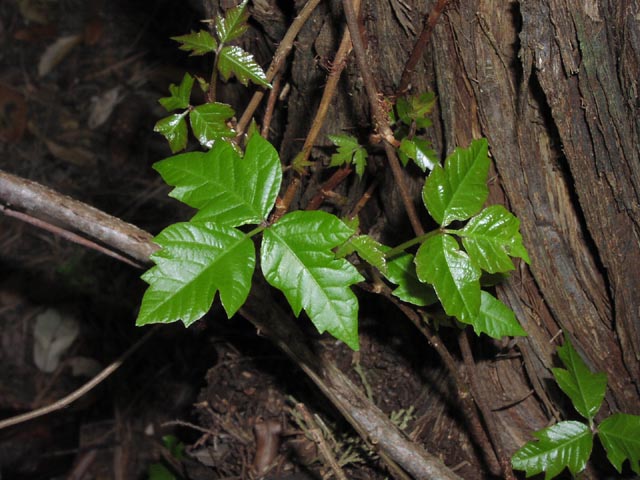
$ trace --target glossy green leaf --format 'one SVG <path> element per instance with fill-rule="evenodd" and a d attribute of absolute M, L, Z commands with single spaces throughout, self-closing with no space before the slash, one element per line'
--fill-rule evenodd
<path fill-rule="evenodd" d="M 222 78 L 226 81 L 233 75 L 244 85 L 247 86 L 249 81 L 259 85 L 271 88 L 271 87 L 262 68 L 256 63 L 253 56 L 239 47 L 235 46 L 226 46 L 219 52 L 218 69 Z"/>
<path fill-rule="evenodd" d="M 246 10 L 247 0 L 245 0 L 235 7 L 228 9 L 223 16 L 218 16 L 215 21 L 217 34 L 221 44 L 226 43 L 237 38 L 246 32 L 248 27 L 247 22 L 249 15 L 248 11 Z"/>
<path fill-rule="evenodd" d="M 505 272 L 514 269 L 513 263 L 510 256 L 519 256 L 529 263 L 529 257 L 522 243 L 522 239 L 519 229 L 520 221 L 501 205 L 491 205 L 472 218 L 459 233 L 466 251 L 478 266 L 489 273 Z"/>
<path fill-rule="evenodd" d="M 168 111 L 179 109 L 185 109 L 189 106 L 192 87 L 194 82 L 194 78 L 186 72 L 180 84 L 180 85 L 171 84 L 169 90 L 171 95 L 168 97 L 159 98 L 159 103 Z"/>
<path fill-rule="evenodd" d="M 343 259 L 336 259 L 332 249 L 345 242 L 354 232 L 335 216 L 321 211 L 296 211 L 285 215 L 276 223 L 264 231 L 261 253 L 261 264 L 264 276 L 269 283 L 283 292 L 297 316 L 303 308 L 320 333 L 327 331 L 336 338 L 343 341 L 354 350 L 358 350 L 358 301 L 349 286 L 363 280 L 353 265 Z"/>
<path fill-rule="evenodd" d="M 415 257 L 416 271 L 419 279 L 432 285 L 446 313 L 467 324 L 473 324 L 480 310 L 481 298 L 479 282 L 481 271 L 459 247 L 457 242 L 452 236 L 445 234 L 438 234 L 427 239 L 420 247 Z"/>
<path fill-rule="evenodd" d="M 171 39 L 181 43 L 180 50 L 191 52 L 190 55 L 203 55 L 210 52 L 215 52 L 218 46 L 216 41 L 208 31 L 204 30 L 201 30 L 197 32 L 192 31 L 191 33 L 179 36 L 171 37 Z"/>
<path fill-rule="evenodd" d="M 416 266 L 414 262 L 414 255 L 407 253 L 403 253 L 386 260 L 387 270 L 384 274 L 385 278 L 398 286 L 392 293 L 401 300 L 419 306 L 425 306 L 435 304 L 438 300 L 435 291 L 432 286 L 424 283 L 419 280 L 416 272 Z"/>
<path fill-rule="evenodd" d="M 154 167 L 168 184 L 174 186 L 171 196 L 199 210 L 194 220 L 211 221 L 221 225 L 236 226 L 251 223 L 259 223 L 266 219 L 274 204 L 282 179 L 282 170 L 277 152 L 270 143 L 259 135 L 254 135 L 248 142 L 244 158 L 240 157 L 234 148 L 225 142 L 217 142 L 209 152 L 193 152 L 171 157 L 156 163 Z"/>
<path fill-rule="evenodd" d="M 171 151 L 175 153 L 186 148 L 188 137 L 188 132 L 185 119 L 186 111 L 184 113 L 171 115 L 161 119 L 155 124 L 154 131 L 163 135 L 169 143 Z"/>
<path fill-rule="evenodd" d="M 481 291 L 481 301 L 479 315 L 472 321 L 472 325 L 476 334 L 484 333 L 493 338 L 499 339 L 506 336 L 526 336 L 527 334 L 517 320 L 513 311 L 492 295 L 485 291 Z"/>
<path fill-rule="evenodd" d="M 598 427 L 598 434 L 601 442 L 606 450 L 608 459 L 620 474 L 622 470 L 622 465 L 624 461 L 628 459 L 632 471 L 640 476 L 640 416 L 627 414 L 617 413 L 602 421 Z"/>
<path fill-rule="evenodd" d="M 600 408 L 605 394 L 607 383 L 607 376 L 603 373 L 592 373 L 572 345 L 568 337 L 565 335 L 565 344 L 558 348 L 558 353 L 566 369 L 556 368 L 551 369 L 559 387 L 571 400 L 577 411 L 591 422 Z"/>
<path fill-rule="evenodd" d="M 473 140 L 470 147 L 466 149 L 458 148 L 446 159 L 444 169 L 437 164 L 432 170 L 425 183 L 423 191 L 423 200 L 430 214 L 440 225 L 445 226 L 456 220 L 466 220 L 480 211 L 488 195 L 488 188 L 486 184 L 490 162 L 488 156 L 488 147 L 486 139 Z"/>
<path fill-rule="evenodd" d="M 226 138 L 233 137 L 235 134 L 234 130 L 227 125 L 227 120 L 231 118 L 235 112 L 229 105 L 221 103 L 207 103 L 191 109 L 189 115 L 191 126 L 194 134 L 203 147 L 210 148 L 219 140 Z"/>
<path fill-rule="evenodd" d="M 244 303 L 248 295 L 255 264 L 255 252 L 252 240 L 243 233 L 230 227 L 208 223 L 174 223 L 161 232 L 153 241 L 162 248 L 151 256 L 156 265 L 141 277 L 150 285 L 144 295 L 136 323 L 138 325 L 153 323 L 167 323 L 181 320 L 188 326 L 205 315 L 212 305 L 216 292 L 220 290 L 220 299 L 227 314 L 230 318 Z"/>
<path fill-rule="evenodd" d="M 336 257 L 344 257 L 354 252 L 358 254 L 360 258 L 377 269 L 382 272 L 386 272 L 386 260 L 384 250 L 385 246 L 381 244 L 371 237 L 367 235 L 358 235 L 350 238 L 336 250 Z"/>
<path fill-rule="evenodd" d="M 366 167 L 367 151 L 358 142 L 356 138 L 348 135 L 328 135 L 328 137 L 338 148 L 336 153 L 332 155 L 331 159 L 330 166 L 339 166 L 345 164 L 351 164 L 355 165 L 356 172 L 359 177 L 363 175 Z"/>
<path fill-rule="evenodd" d="M 545 480 L 551 479 L 558 475 L 567 467 L 574 476 L 584 469 L 591 453 L 593 442 L 593 436 L 588 426 L 580 422 L 572 421 L 564 421 L 534 433 L 538 442 L 529 442 L 512 456 L 512 464 L 515 469 L 526 471 L 528 477 L 545 471 Z"/>
<path fill-rule="evenodd" d="M 414 161 L 419 168 L 424 172 L 427 170 L 432 170 L 437 163 L 438 165 L 438 158 L 429 141 L 417 138 L 410 140 L 407 138 L 403 138 L 399 147 L 399 156 L 404 166 L 406 166 L 409 160 Z"/>

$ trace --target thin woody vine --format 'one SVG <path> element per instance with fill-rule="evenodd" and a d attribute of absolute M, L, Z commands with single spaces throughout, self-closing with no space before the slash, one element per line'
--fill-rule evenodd
<path fill-rule="evenodd" d="M 430 92 L 398 97 L 392 108 L 384 109 L 366 64 L 359 35 L 350 38 L 356 14 L 352 1 L 343 2 L 349 30 L 343 37 L 317 115 L 300 153 L 293 160 L 294 178 L 283 186 L 283 163 L 267 138 L 268 124 L 259 130 L 249 107 L 236 126 L 232 124 L 233 107 L 216 101 L 216 81 L 235 77 L 240 83 L 270 89 L 277 68 L 264 72 L 250 53 L 231 43 L 248 30 L 247 0 L 213 20 L 214 35 L 205 29 L 174 38 L 181 49 L 193 55 L 214 55 L 210 80 L 185 74 L 179 85 L 170 85 L 170 95 L 159 100 L 169 115 L 158 121 L 154 129 L 166 138 L 174 155 L 153 165 L 166 183 L 174 187 L 169 195 L 197 210 L 190 220 L 170 225 L 153 239 L 160 249 L 151 256 L 155 265 L 141 277 L 149 284 L 141 303 L 137 325 L 182 321 L 187 327 L 208 313 L 217 294 L 228 318 L 236 314 L 248 298 L 257 263 L 266 282 L 283 293 L 296 317 L 304 312 L 320 333 L 326 332 L 358 351 L 358 300 L 351 287 L 357 284 L 368 290 L 383 293 L 404 310 L 429 340 L 438 335 L 430 316 L 423 307 L 439 304 L 453 327 L 471 326 L 474 332 L 496 338 L 526 335 L 511 309 L 484 288 L 514 269 L 514 258 L 531 263 L 519 230 L 519 220 L 502 205 L 485 205 L 488 196 L 487 177 L 490 165 L 487 140 L 478 139 L 453 151 L 442 163 L 425 136 L 437 97 Z M 416 235 L 397 246 L 386 246 L 360 230 L 358 216 L 362 203 L 343 219 L 320 209 L 322 195 L 313 198 L 312 209 L 289 211 L 291 200 L 302 186 L 300 179 L 312 165 L 309 156 L 352 45 L 370 101 L 373 118 Z M 501 450 L 489 419 L 484 419 L 504 477 L 513 478 L 511 467 L 533 474 L 546 471 L 545 478 L 552 478 L 568 467 L 573 475 L 585 469 L 596 434 L 618 472 L 627 458 L 633 471 L 640 474 L 640 417 L 616 413 L 596 426 L 593 421 L 605 395 L 606 376 L 590 372 L 567 338 L 558 353 L 566 369 L 554 369 L 555 380 L 587 423 L 566 420 L 534 434 L 538 441 L 526 443 L 509 461 Z M 337 148 L 327 168 L 337 168 L 325 187 L 333 187 L 354 171 L 361 180 L 366 174 L 368 152 L 353 136 L 337 134 L 328 136 Z M 427 174 L 422 191 L 423 206 L 439 227 L 425 234 L 404 186 L 400 169 L 411 161 Z M 201 87 L 208 101 L 200 105 L 191 105 L 192 89 Z M 189 128 L 204 151 L 183 152 L 188 144 Z M 452 366 L 450 370 L 460 392 L 470 388 Z M 446 365 L 453 365 L 448 350 L 437 348 Z M 462 410 L 471 417 L 475 409 L 470 398 Z M 483 399 L 473 396 L 481 411 Z M 381 276 L 384 284 L 371 286 Z M 470 432 L 478 441 L 482 432 Z"/>

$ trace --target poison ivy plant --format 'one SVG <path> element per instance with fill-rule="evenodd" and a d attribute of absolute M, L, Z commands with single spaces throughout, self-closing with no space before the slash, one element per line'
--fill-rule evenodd
<path fill-rule="evenodd" d="M 228 317 L 234 315 L 246 301 L 255 267 L 255 249 L 252 237 L 262 232 L 261 268 L 267 282 L 283 291 L 297 316 L 303 308 L 320 332 L 328 331 L 354 349 L 358 348 L 357 324 L 358 302 L 349 286 L 362 280 L 355 267 L 345 260 L 337 258 L 332 250 L 353 235 L 354 230 L 332 214 L 316 211 L 291 212 L 272 225 L 267 225 L 266 220 L 274 204 L 282 178 L 282 171 L 277 153 L 270 143 L 256 134 L 249 140 L 243 158 L 228 144 L 219 141 L 207 152 L 191 152 L 168 158 L 154 165 L 167 183 L 176 186 L 170 195 L 198 210 L 191 221 L 170 225 L 154 239 L 161 249 L 151 256 L 156 265 L 141 277 L 150 285 L 143 298 L 137 321 L 137 325 L 180 320 L 188 326 L 209 311 L 217 291 Z M 247 224 L 261 224 L 249 233 L 245 233 L 236 227 Z"/>
<path fill-rule="evenodd" d="M 566 368 L 554 368 L 553 373 L 559 386 L 569 397 L 577 412 L 589 422 L 564 421 L 534 433 L 537 441 L 527 443 L 512 456 L 512 464 L 515 469 L 526 471 L 527 477 L 540 473 L 545 472 L 545 479 L 552 479 L 567 467 L 573 476 L 585 469 L 592 450 L 594 436 L 596 433 L 607 454 L 608 459 L 618 472 L 622 472 L 622 463 L 628 459 L 632 472 L 640 475 L 640 416 L 617 413 L 605 419 L 596 427 L 593 420 L 600 408 L 606 391 L 607 378 L 604 373 L 593 374 L 572 345 L 568 337 L 565 337 L 565 345 L 558 348 L 559 356 Z"/>
<path fill-rule="evenodd" d="M 481 290 L 481 276 L 483 271 L 492 274 L 509 271 L 514 268 L 512 258 L 519 257 L 529 264 L 529 258 L 520 236 L 518 219 L 501 206 L 496 205 L 481 209 L 488 195 L 487 176 L 489 167 L 488 148 L 486 140 L 474 140 L 468 149 L 458 148 L 445 160 L 444 168 L 436 164 L 426 180 L 423 190 L 423 198 L 425 206 L 440 228 L 402 246 L 421 242 L 414 260 L 418 280 L 432 286 L 447 315 L 453 316 L 462 323 L 472 325 L 477 334 L 484 333 L 495 338 L 510 335 L 526 335 L 512 311 L 489 293 Z M 467 221 L 466 225 L 459 229 L 445 228 L 455 221 Z"/>
<path fill-rule="evenodd" d="M 169 88 L 170 96 L 162 98 L 158 102 L 169 112 L 183 110 L 163 118 L 156 123 L 154 130 L 166 138 L 173 153 L 186 149 L 188 139 L 187 116 L 194 135 L 203 147 L 211 148 L 216 141 L 232 137 L 236 134 L 229 123 L 235 112 L 229 105 L 216 102 L 211 98 L 209 103 L 197 106 L 191 106 L 190 101 L 194 78 L 187 73 L 179 85 L 171 84 Z M 217 18 L 215 22 L 216 39 L 212 34 L 205 30 L 171 38 L 180 43 L 180 49 L 189 52 L 193 55 L 215 54 L 214 73 L 211 81 L 215 83 L 218 73 L 225 81 L 234 76 L 246 87 L 249 81 L 261 86 L 271 88 L 263 70 L 255 61 L 252 55 L 237 46 L 227 46 L 226 44 L 242 35 L 248 28 L 247 0 L 237 6 L 228 10 L 225 15 Z M 206 90 L 208 85 L 199 79 L 200 85 Z"/>
<path fill-rule="evenodd" d="M 208 312 L 217 294 L 228 317 L 240 311 L 249 294 L 257 265 L 256 250 L 260 256 L 259 269 L 268 283 L 282 291 L 297 316 L 304 310 L 319 332 L 327 331 L 354 349 L 358 349 L 358 301 L 350 286 L 365 280 L 346 257 L 355 253 L 394 286 L 393 294 L 403 301 L 424 307 L 440 301 L 446 313 L 493 337 L 525 334 L 510 310 L 492 295 L 481 290 L 482 271 L 494 276 L 513 269 L 512 257 L 529 258 L 519 235 L 519 221 L 502 206 L 494 206 L 481 210 L 488 193 L 486 178 L 489 166 L 486 140 L 474 141 L 468 149 L 457 148 L 440 167 L 428 141 L 415 138 L 415 131 L 431 125 L 428 116 L 435 104 L 435 96 L 429 92 L 399 100 L 396 106 L 398 133 L 404 135 L 399 149 L 401 158 L 412 159 L 424 170 L 431 169 L 422 193 L 426 208 L 440 226 L 436 231 L 391 249 L 371 237 L 357 233 L 357 221 L 344 221 L 322 210 L 289 212 L 274 222 L 269 219 L 284 177 L 277 151 L 252 128 L 245 150 L 228 140 L 235 133 L 228 123 L 235 112 L 229 105 L 212 102 L 197 106 L 191 105 L 191 94 L 195 79 L 186 73 L 180 84 L 169 86 L 170 96 L 160 99 L 160 104 L 172 114 L 157 123 L 155 129 L 166 137 L 174 154 L 186 147 L 188 134 L 187 119 L 196 138 L 207 151 L 177 154 L 153 165 L 167 183 L 174 187 L 170 195 L 196 210 L 191 220 L 171 225 L 154 238 L 160 250 L 151 255 L 155 265 L 141 277 L 149 284 L 141 303 L 137 325 L 181 321 L 188 326 Z M 181 49 L 196 55 L 215 53 L 213 83 L 218 73 L 225 81 L 233 75 L 245 86 L 250 81 L 268 87 L 265 75 L 250 55 L 237 46 L 226 45 L 247 31 L 246 1 L 213 20 L 215 36 L 204 30 L 177 37 Z M 354 164 L 359 177 L 364 173 L 367 153 L 354 137 L 333 134 L 330 138 L 338 148 L 330 165 Z M 448 228 L 453 221 L 468 221 L 459 230 Z M 405 249 L 420 243 L 416 256 Z M 211 98 L 213 89 L 197 78 Z"/>
<path fill-rule="evenodd" d="M 356 174 L 361 178 L 364 173 L 366 165 L 367 153 L 365 149 L 360 145 L 355 137 L 344 135 L 328 135 L 329 138 L 338 148 L 337 152 L 331 156 L 330 166 L 339 166 L 345 164 L 353 164 L 356 170 Z"/>

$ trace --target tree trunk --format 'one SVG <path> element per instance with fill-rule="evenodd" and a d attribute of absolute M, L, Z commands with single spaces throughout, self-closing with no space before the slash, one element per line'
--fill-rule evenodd
<path fill-rule="evenodd" d="M 430 137 L 443 157 L 457 146 L 467 146 L 473 138 L 487 137 L 496 173 L 491 183 L 492 202 L 505 203 L 520 219 L 523 236 L 533 262 L 529 268 L 523 263 L 507 283 L 498 288 L 499 297 L 511 306 L 530 336 L 516 340 L 522 358 L 496 359 L 478 364 L 478 372 L 489 396 L 486 400 L 493 408 L 507 407 L 495 412 L 503 444 L 509 454 L 530 438 L 531 432 L 570 413 L 553 383 L 550 368 L 558 363 L 554 352 L 566 333 L 592 369 L 608 373 L 609 388 L 601 416 L 617 411 L 640 414 L 640 321 L 640 250 L 638 236 L 640 213 L 640 131 L 638 86 L 640 59 L 640 10 L 637 0 L 547 0 L 519 1 L 478 0 L 451 3 L 440 19 L 411 81 L 412 91 L 434 90 L 439 100 Z M 308 129 L 344 26 L 340 2 L 322 3 L 299 35 L 292 59 L 287 114 L 281 128 L 283 161 L 289 161 L 299 150 Z M 369 62 L 382 93 L 393 94 L 418 32 L 434 2 L 390 0 L 364 0 L 360 19 Z M 367 99 L 352 57 L 322 133 L 365 133 L 370 127 Z M 397 231 L 398 219 L 394 192 L 383 187 L 381 200 L 392 235 L 385 238 L 390 243 L 406 240 Z M 447 434 L 445 427 L 432 433 L 434 445 Z M 326 137 L 320 136 L 316 146 L 327 146 Z M 316 159 L 327 153 L 316 148 Z"/>

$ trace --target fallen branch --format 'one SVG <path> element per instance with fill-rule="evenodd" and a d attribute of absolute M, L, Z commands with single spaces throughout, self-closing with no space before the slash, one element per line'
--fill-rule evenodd
<path fill-rule="evenodd" d="M 270 290 L 264 281 L 255 281 L 250 295 L 240 313 L 259 330 L 264 333 L 308 375 L 364 440 L 379 449 L 381 456 L 396 463 L 417 479 L 432 479 L 451 480 L 460 478 L 438 458 L 407 438 L 391 421 L 387 416 L 366 397 L 330 359 L 316 353 L 307 345 L 308 339 L 293 320 L 291 314 L 286 312 L 272 299 Z M 16 206 L 29 205 L 32 215 L 45 214 L 53 217 L 57 206 L 67 214 L 55 216 L 68 228 L 73 228 L 93 237 L 97 234 L 104 243 L 116 247 L 111 241 L 117 242 L 117 248 L 132 257 L 148 263 L 148 255 L 157 249 L 150 234 L 94 208 L 57 193 L 36 183 L 0 171 L 0 203 Z M 45 195 L 49 205 L 44 204 L 38 195 Z"/>

